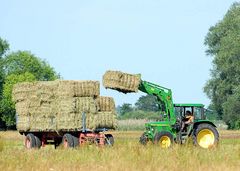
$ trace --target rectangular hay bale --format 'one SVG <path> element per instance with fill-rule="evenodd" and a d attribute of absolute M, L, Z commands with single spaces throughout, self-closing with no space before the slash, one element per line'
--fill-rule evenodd
<path fill-rule="evenodd" d="M 93 114 L 97 112 L 99 107 L 98 108 L 96 100 L 92 97 L 80 97 L 76 98 L 76 112 L 79 113 L 85 112 L 86 113 L 91 113 Z"/>
<path fill-rule="evenodd" d="M 120 92 L 127 93 L 134 92 L 138 92 L 138 88 L 140 84 L 141 80 L 140 75 L 137 75 L 125 73 L 118 71 L 106 71 L 106 72 L 103 77 L 103 84 L 105 88 L 108 88 L 116 90 Z"/>
<path fill-rule="evenodd" d="M 96 97 L 100 95 L 100 85 L 99 81 L 76 81 L 75 84 L 75 88 L 74 86 L 75 92 L 75 96 L 78 97 Z"/>
<path fill-rule="evenodd" d="M 56 130 L 57 128 L 57 123 L 56 116 L 52 115 L 53 116 L 49 115 L 47 116 L 45 115 L 40 115 L 36 116 L 31 116 L 30 119 L 31 119 L 30 124 L 31 130 L 39 130 L 43 131 L 52 130 Z"/>
<path fill-rule="evenodd" d="M 17 130 L 22 131 L 27 131 L 31 129 L 30 125 L 31 123 L 30 116 L 16 115 L 16 122 Z"/>
<path fill-rule="evenodd" d="M 95 115 L 94 116 L 94 128 L 101 128 L 116 129 L 117 127 L 117 118 L 116 113 L 110 112 L 99 112 Z"/>
<path fill-rule="evenodd" d="M 78 81 L 64 80 L 60 80 L 59 82 L 58 80 L 59 86 L 58 85 L 57 95 L 60 96 L 78 97 L 95 97 L 99 96 L 100 92 L 100 83 L 97 81 Z"/>
<path fill-rule="evenodd" d="M 99 110 L 97 111 L 102 112 L 115 112 L 115 103 L 113 98 L 111 97 L 105 97 L 101 96 L 96 99 L 97 103 L 98 107 L 99 105 Z"/>

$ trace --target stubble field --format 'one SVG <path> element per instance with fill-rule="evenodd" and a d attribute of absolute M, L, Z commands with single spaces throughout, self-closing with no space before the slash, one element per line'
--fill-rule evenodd
<path fill-rule="evenodd" d="M 155 145 L 143 146 L 138 143 L 138 139 L 142 132 L 140 131 L 117 131 L 112 133 L 115 138 L 115 143 L 113 147 L 106 147 L 102 148 L 91 145 L 68 150 L 61 148 L 56 149 L 52 146 L 48 146 L 40 149 L 41 150 L 26 150 L 23 145 L 23 141 L 24 137 L 20 135 L 17 131 L 9 131 L 5 132 L 0 132 L 0 170 L 44 170 L 48 171 L 69 170 L 137 170 L 184 170 L 240 170 L 240 131 L 220 131 L 220 142 L 217 148 L 208 150 L 197 148 L 190 144 L 186 145 L 174 145 L 174 147 L 170 149 L 161 149 Z"/>

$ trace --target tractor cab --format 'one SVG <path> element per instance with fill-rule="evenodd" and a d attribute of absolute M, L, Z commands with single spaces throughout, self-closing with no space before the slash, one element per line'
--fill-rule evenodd
<path fill-rule="evenodd" d="M 193 114 L 194 118 L 194 122 L 200 120 L 205 120 L 206 118 L 205 113 L 204 115 L 205 108 L 204 110 L 204 105 L 202 104 L 174 104 L 175 114 L 177 119 L 181 121 L 185 119 L 186 117 L 186 115 L 187 111 L 188 111 Z"/>
<path fill-rule="evenodd" d="M 192 131 L 194 124 L 205 120 L 206 118 L 205 114 L 204 113 L 205 109 L 203 104 L 174 104 L 174 110 L 177 121 L 177 123 L 179 126 L 179 131 L 183 132 L 182 133 L 187 135 L 188 134 Z"/>

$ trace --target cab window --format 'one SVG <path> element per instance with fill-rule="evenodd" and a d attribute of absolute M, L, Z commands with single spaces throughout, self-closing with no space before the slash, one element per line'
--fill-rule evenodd
<path fill-rule="evenodd" d="M 202 108 L 200 107 L 195 107 L 194 111 L 194 115 L 195 119 L 200 120 L 198 119 L 202 119 Z"/>

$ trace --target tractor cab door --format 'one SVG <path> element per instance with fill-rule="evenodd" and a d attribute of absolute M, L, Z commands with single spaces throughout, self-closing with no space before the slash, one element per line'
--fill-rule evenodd
<path fill-rule="evenodd" d="M 175 112 L 178 122 L 179 124 L 180 122 L 182 132 L 189 132 L 189 131 L 193 125 L 193 123 L 194 123 L 196 119 L 201 119 L 198 117 L 201 117 L 201 112 L 200 108 L 199 108 L 192 106 L 175 106 Z M 187 112 L 188 113 L 191 112 L 189 113 L 193 114 L 193 121 L 189 123 L 186 121 L 189 121 L 189 116 L 186 116 Z"/>
<path fill-rule="evenodd" d="M 178 120 L 184 120 L 186 117 L 186 111 L 189 111 L 194 114 L 194 107 L 180 106 L 175 106 L 175 114 Z"/>

